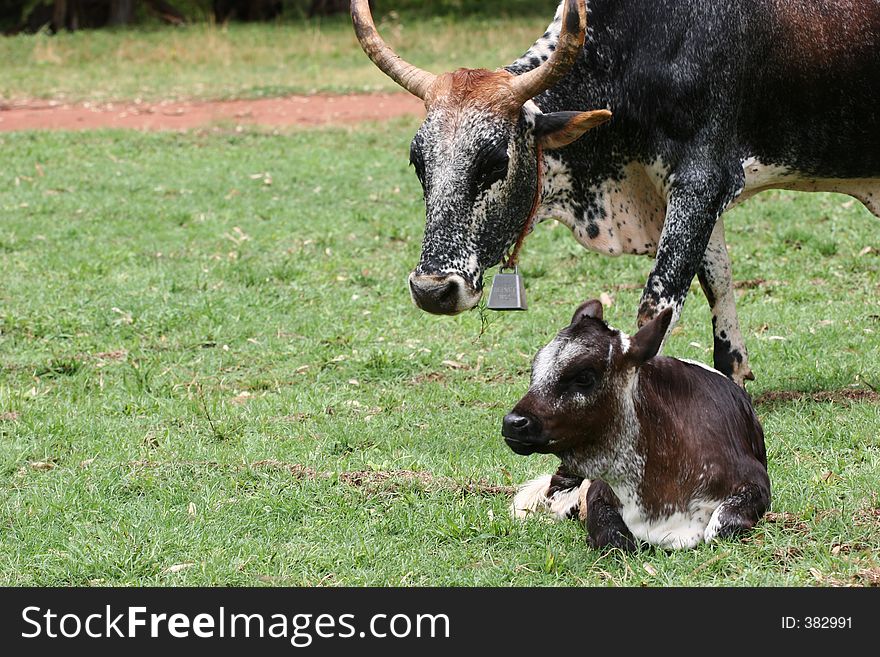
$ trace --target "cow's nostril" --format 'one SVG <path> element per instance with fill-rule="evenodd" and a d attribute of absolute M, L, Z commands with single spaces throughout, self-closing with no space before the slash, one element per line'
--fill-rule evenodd
<path fill-rule="evenodd" d="M 441 296 L 445 299 L 456 299 L 459 294 L 460 286 L 458 280 L 455 278 L 450 277 L 446 282 L 445 289 Z"/>
<path fill-rule="evenodd" d="M 528 418 L 523 417 L 519 417 L 512 420 L 512 425 L 516 428 L 523 428 L 529 424 Z"/>

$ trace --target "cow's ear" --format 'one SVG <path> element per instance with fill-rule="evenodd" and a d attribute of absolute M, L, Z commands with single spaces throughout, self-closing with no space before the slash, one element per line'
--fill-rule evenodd
<path fill-rule="evenodd" d="M 584 112 L 566 111 L 535 115 L 535 137 L 545 149 L 555 149 L 563 147 L 573 142 L 582 136 L 587 131 L 611 119 L 611 112 L 607 110 L 596 110 Z"/>
<path fill-rule="evenodd" d="M 639 366 L 655 356 L 659 351 L 672 319 L 673 309 L 667 308 L 641 328 L 632 338 L 626 355 L 634 365 Z"/>
<path fill-rule="evenodd" d="M 588 317 L 600 320 L 603 320 L 603 307 L 600 301 L 595 299 L 591 299 L 581 304 L 575 312 L 570 323 L 574 325 L 580 322 L 583 318 Z"/>

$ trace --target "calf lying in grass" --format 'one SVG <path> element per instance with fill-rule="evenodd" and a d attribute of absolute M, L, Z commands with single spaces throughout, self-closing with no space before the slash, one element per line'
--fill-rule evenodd
<path fill-rule="evenodd" d="M 561 517 L 584 514 L 592 547 L 612 546 L 634 551 L 637 539 L 666 548 L 692 548 L 701 542 L 737 534 L 754 526 L 769 506 L 770 496 L 763 432 L 747 394 L 730 380 L 704 365 L 656 355 L 669 325 L 672 311 L 666 310 L 631 337 L 608 326 L 602 319 L 602 305 L 594 299 L 580 306 L 568 326 L 534 357 L 530 389 L 504 419 L 502 433 L 508 445 L 518 454 L 554 453 L 562 460 L 559 473 L 526 483 L 513 502 L 517 515 L 544 508 Z"/>

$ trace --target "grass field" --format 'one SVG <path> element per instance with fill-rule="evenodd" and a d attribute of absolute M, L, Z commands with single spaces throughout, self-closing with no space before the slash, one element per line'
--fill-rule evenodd
<path fill-rule="evenodd" d="M 766 193 L 731 212 L 727 224 L 736 279 L 745 281 L 738 304 L 758 380 L 750 387 L 765 427 L 776 515 L 742 543 L 720 543 L 685 552 L 625 555 L 592 551 L 578 523 L 514 522 L 508 515 L 508 487 L 555 468 L 553 457 L 516 457 L 499 438 L 500 419 L 526 389 L 530 357 L 567 320 L 578 301 L 605 291 L 615 298 L 607 318 L 630 331 L 650 259 L 601 257 L 583 252 L 565 228 L 544 224 L 527 241 L 522 257 L 531 307 L 528 313 L 493 315 L 482 335 L 480 313 L 437 319 L 414 309 L 404 279 L 417 259 L 424 218 L 418 183 L 406 163 L 412 120 L 378 126 L 273 134 L 10 133 L 0 136 L 0 515 L 0 584 L 317 585 L 750 585 L 871 584 L 880 579 L 880 437 L 880 405 L 870 391 L 880 388 L 880 261 L 877 220 L 845 196 Z M 710 317 L 696 287 L 667 352 L 710 361 Z"/>
<path fill-rule="evenodd" d="M 45 98 L 68 101 L 159 100 L 174 98 L 227 98 L 276 96 L 294 93 L 384 91 L 399 89 L 364 56 L 354 36 L 350 18 L 340 17 L 320 22 L 298 22 L 264 25 L 228 25 L 196 24 L 184 28 L 122 31 L 102 30 L 46 35 L 0 38 L 0 59 L 3 63 L 3 75 L 0 81 L 0 101 Z M 419 66 L 439 72 L 463 66 L 497 68 L 519 57 L 543 31 L 553 15 L 553 3 L 544 17 L 493 18 L 477 16 L 461 19 L 392 16 L 378 27 L 400 54 Z"/>

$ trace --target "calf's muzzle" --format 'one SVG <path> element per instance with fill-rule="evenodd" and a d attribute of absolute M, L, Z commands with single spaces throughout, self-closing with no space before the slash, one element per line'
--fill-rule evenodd
<path fill-rule="evenodd" d="M 513 411 L 504 417 L 502 425 L 502 434 L 508 446 L 516 453 L 520 455 L 528 455 L 541 450 L 549 444 L 549 440 L 544 434 L 540 421 L 536 418 Z"/>

